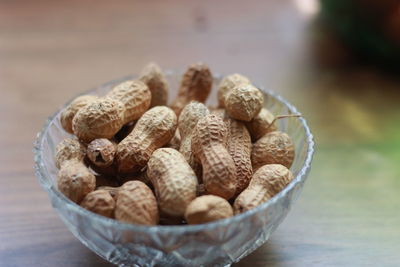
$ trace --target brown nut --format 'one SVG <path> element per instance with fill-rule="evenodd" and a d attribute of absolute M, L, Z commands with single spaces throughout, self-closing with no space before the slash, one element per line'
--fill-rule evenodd
<path fill-rule="evenodd" d="M 181 134 L 181 143 L 179 151 L 184 157 L 189 164 L 195 172 L 197 176 L 201 177 L 201 172 L 202 170 L 200 162 L 196 160 L 193 154 L 191 145 L 194 131 L 197 124 L 198 120 L 209 114 L 208 108 L 203 104 L 198 102 L 192 101 L 183 109 L 179 117 L 178 123 L 178 127 Z"/>
<path fill-rule="evenodd" d="M 177 125 L 177 118 L 174 112 L 170 108 L 163 106 L 158 106 L 151 109 L 144 114 L 143 115 L 136 124 L 132 132 L 123 140 L 118 144 L 117 151 L 117 160 L 118 170 L 123 173 L 139 171 L 141 169 L 146 165 L 153 151 L 167 144 L 172 138 L 175 132 Z"/>
<path fill-rule="evenodd" d="M 176 217 L 183 217 L 186 208 L 189 204 L 196 196 L 197 184 L 198 186 L 197 178 L 194 172 L 186 161 L 182 154 L 176 150 L 171 148 L 160 148 L 153 152 L 147 166 L 147 175 L 154 187 L 159 205 L 161 211 L 168 215 Z"/>
<path fill-rule="evenodd" d="M 168 86 L 167 81 L 163 72 L 157 64 L 152 62 L 145 66 L 140 75 L 139 80 L 147 85 L 151 93 L 151 102 L 150 107 L 158 106 L 167 105 L 168 95 Z"/>
<path fill-rule="evenodd" d="M 80 204 L 81 206 L 82 207 L 90 211 L 106 217 L 112 218 L 115 207 L 115 202 L 113 198 L 109 192 L 105 190 L 98 190 L 91 192 L 86 195 Z"/>
<path fill-rule="evenodd" d="M 114 159 L 116 152 L 116 144 L 107 139 L 103 138 L 99 138 L 101 139 L 96 139 L 89 143 L 88 147 L 87 148 L 87 155 L 90 161 L 94 164 L 99 167 L 107 167 L 111 165 L 114 161 Z"/>
<path fill-rule="evenodd" d="M 240 74 L 232 74 L 223 78 L 219 85 L 217 94 L 218 98 L 218 105 L 221 109 L 225 107 L 225 98 L 226 96 L 235 86 L 243 84 L 250 84 L 250 80 L 246 77 Z"/>
<path fill-rule="evenodd" d="M 77 140 L 78 139 L 72 138 L 66 138 L 61 142 L 57 145 L 55 155 L 55 163 L 57 168 L 60 168 L 63 163 L 69 160 L 75 159 L 79 161 L 81 161 L 85 158 L 86 152 L 86 147 Z"/>
<path fill-rule="evenodd" d="M 66 161 L 62 164 L 60 169 L 58 173 L 58 180 L 57 182 L 59 191 L 63 193 L 67 198 L 76 203 L 80 203 L 84 197 L 95 189 L 96 183 L 96 178 L 82 162 L 75 159 Z"/>
<path fill-rule="evenodd" d="M 133 121 L 139 119 L 145 111 L 147 111 L 150 106 L 151 100 L 151 93 L 147 85 L 140 81 L 136 80 L 131 80 L 120 83 L 116 86 L 105 96 L 114 99 L 121 102 L 125 106 L 123 117 L 124 118 L 123 125 Z"/>
<path fill-rule="evenodd" d="M 97 97 L 92 95 L 83 95 L 76 98 L 61 112 L 60 117 L 60 122 L 62 126 L 67 132 L 72 134 L 73 132 L 72 125 L 72 121 L 75 115 L 79 110 L 80 109 L 93 101 L 97 99 Z"/>
<path fill-rule="evenodd" d="M 189 67 L 183 76 L 177 97 L 170 107 L 179 115 L 181 111 L 188 103 L 192 101 L 196 101 L 204 103 L 208 97 L 208 96 L 211 91 L 213 80 L 213 78 L 208 66 L 202 63 L 198 63 L 190 66 Z"/>
<path fill-rule="evenodd" d="M 275 118 L 273 114 L 268 110 L 266 108 L 262 108 L 260 112 L 249 122 L 245 122 L 246 126 L 250 133 L 253 141 L 254 142 L 256 141 L 266 134 L 277 130 L 276 124 L 272 124 Z"/>
<path fill-rule="evenodd" d="M 262 94 L 257 88 L 250 84 L 239 84 L 232 88 L 227 94 L 225 98 L 225 109 L 229 116 L 235 119 L 245 121 L 251 121 L 260 111 L 262 107 L 264 99 Z"/>
<path fill-rule="evenodd" d="M 225 120 L 228 130 L 228 136 L 227 149 L 233 160 L 235 164 L 236 169 L 236 173 L 237 183 L 235 195 L 237 195 L 245 189 L 248 185 L 252 177 L 253 171 L 252 172 L 251 153 L 251 140 L 250 135 L 245 125 L 241 122 L 231 118 L 226 118 Z"/>
<path fill-rule="evenodd" d="M 124 124 L 124 114 L 125 108 L 122 102 L 109 98 L 102 98 L 92 102 L 79 110 L 73 120 L 73 130 L 75 135 L 81 140 L 85 142 L 89 142 L 98 138 L 104 138 L 111 139 L 121 128 Z"/>
<path fill-rule="evenodd" d="M 208 193 L 223 197 L 223 198 L 228 199 L 234 196 L 237 184 L 235 164 L 226 147 L 228 134 L 227 127 L 221 118 L 217 115 L 209 114 L 199 120 L 195 128 L 192 140 L 192 151 L 196 158 L 201 162 L 203 170 L 203 180 L 205 188 Z"/>
<path fill-rule="evenodd" d="M 139 181 L 129 181 L 123 185 L 119 191 L 116 203 L 115 214 L 115 218 L 120 221 L 128 223 L 146 225 L 156 225 L 159 220 L 159 216 L 156 198 L 151 190 L 148 186 L 143 183 Z"/>
<path fill-rule="evenodd" d="M 253 145 L 251 156 L 253 170 L 257 170 L 258 168 L 266 164 L 281 164 L 288 168 L 290 168 L 293 162 L 295 154 L 294 145 L 290 137 L 286 133 L 278 131 L 274 131 L 266 134 L 255 143 Z"/>
<path fill-rule="evenodd" d="M 281 191 L 284 188 L 293 180 L 293 175 L 288 168 L 282 165 L 278 164 L 269 164 L 263 166 L 257 170 L 254 174 L 252 179 L 249 185 L 236 199 L 234 203 L 234 209 L 235 215 L 252 209 L 265 202 Z"/>
<path fill-rule="evenodd" d="M 188 224 L 199 224 L 206 223 L 222 219 L 228 218 L 233 216 L 233 210 L 231 206 L 228 201 L 223 198 L 217 196 L 211 195 L 205 195 L 195 198 L 189 205 L 186 210 L 185 214 L 185 218 Z"/>

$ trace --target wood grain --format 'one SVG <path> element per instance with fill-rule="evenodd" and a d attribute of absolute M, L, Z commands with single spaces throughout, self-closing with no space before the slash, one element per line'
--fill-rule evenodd
<path fill-rule="evenodd" d="M 398 162 L 400 158 L 399 93 L 399 80 L 370 66 L 351 65 L 351 54 L 333 37 L 297 9 L 294 1 L 262 0 L 239 1 L 117 1 L 74 1 L 0 1 L 0 126 L 0 266 L 111 266 L 81 244 L 66 228 L 53 210 L 46 194 L 40 187 L 33 173 L 32 144 L 45 119 L 68 99 L 82 91 L 118 77 L 137 72 L 149 61 L 155 60 L 164 67 L 181 69 L 193 62 L 201 60 L 208 63 L 215 72 L 226 73 L 238 72 L 279 92 L 300 108 L 309 122 L 316 137 L 317 149 L 312 172 L 303 193 L 289 215 L 267 243 L 235 266 L 395 266 L 400 264 L 400 211 L 400 168 Z"/>

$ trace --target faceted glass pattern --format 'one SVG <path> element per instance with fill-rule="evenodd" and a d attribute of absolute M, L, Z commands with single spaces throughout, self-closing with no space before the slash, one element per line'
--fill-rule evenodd
<path fill-rule="evenodd" d="M 288 118 L 279 120 L 277 124 L 279 129 L 288 133 L 293 140 L 296 150 L 295 160 L 291 168 L 295 178 L 287 187 L 269 201 L 248 212 L 226 219 L 211 223 L 200 225 L 166 226 L 143 226 L 124 223 L 95 214 L 82 208 L 68 199 L 58 191 L 56 182 L 58 170 L 55 166 L 54 155 L 55 148 L 58 143 L 71 135 L 64 131 L 59 121 L 60 112 L 68 103 L 47 120 L 34 145 L 35 163 L 36 174 L 42 186 L 48 193 L 53 206 L 70 231 L 86 246 L 105 259 L 115 264 L 122 266 L 225 266 L 238 261 L 266 242 L 270 235 L 284 219 L 293 203 L 297 198 L 303 186 L 310 169 L 313 152 L 313 138 L 304 118 Z M 274 92 L 258 87 L 264 92 L 265 106 L 276 115 L 287 114 L 298 114 L 296 108 Z M 170 100 L 176 95 L 181 76 L 181 72 L 168 71 L 167 76 L 170 87 Z M 103 95 L 115 85 L 123 81 L 137 77 L 132 75 L 105 84 L 86 93 L 97 95 Z M 208 104 L 215 105 L 216 101 L 216 87 L 219 83 L 221 76 L 216 76 L 214 80 L 214 87 Z"/>

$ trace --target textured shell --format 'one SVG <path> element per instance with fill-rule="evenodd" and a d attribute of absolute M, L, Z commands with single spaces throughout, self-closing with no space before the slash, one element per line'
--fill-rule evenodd
<path fill-rule="evenodd" d="M 205 188 L 208 193 L 220 196 L 226 199 L 230 199 L 234 194 L 236 190 L 236 173 L 234 161 L 226 149 L 228 133 L 226 126 L 222 119 L 216 115 L 210 114 L 199 120 L 195 128 L 192 141 L 192 151 L 197 159 L 201 161 L 203 172 L 203 180 Z"/>
<path fill-rule="evenodd" d="M 140 75 L 139 80 L 146 84 L 151 92 L 151 102 L 150 107 L 165 105 L 167 104 L 168 96 L 168 84 L 165 76 L 163 72 L 159 66 L 155 63 L 148 63 L 142 71 Z"/>
<path fill-rule="evenodd" d="M 109 97 L 119 101 L 124 104 L 125 109 L 124 114 L 124 124 L 131 122 L 131 121 L 139 119 L 145 111 L 147 111 L 150 106 L 151 100 L 151 93 L 147 85 L 142 82 L 137 80 L 131 81 L 126 81 L 114 87 L 107 95 Z"/>
<path fill-rule="evenodd" d="M 97 97 L 92 95 L 83 95 L 76 98 L 61 112 L 60 117 L 60 122 L 62 126 L 67 132 L 73 134 L 72 121 L 75 115 L 79 110 L 80 109 L 88 104 L 93 101 L 97 99 Z"/>
<path fill-rule="evenodd" d="M 95 189 L 96 183 L 96 178 L 82 162 L 74 159 L 73 160 L 69 160 L 63 163 L 58 173 L 58 178 L 57 182 L 59 191 L 63 193 L 69 199 L 76 203 L 80 203 L 84 197 Z"/>
<path fill-rule="evenodd" d="M 57 168 L 61 167 L 62 163 L 68 160 L 75 159 L 79 161 L 81 161 L 85 158 L 86 152 L 86 147 L 77 140 L 78 139 L 72 138 L 66 138 L 61 142 L 57 145 L 55 155 L 55 163 Z"/>
<path fill-rule="evenodd" d="M 128 223 L 146 225 L 156 225 L 159 220 L 159 216 L 156 198 L 151 190 L 148 186 L 143 183 L 139 181 L 131 181 L 124 184 L 121 188 L 118 193 L 118 197 L 116 203 L 115 214 L 115 218 L 120 221 Z"/>
<path fill-rule="evenodd" d="M 81 140 L 88 143 L 93 140 L 99 138 L 105 138 L 110 139 L 120 130 L 124 123 L 124 105 L 119 101 L 109 98 L 103 98 L 94 101 L 79 110 L 73 120 L 73 130 L 75 135 Z"/>
<path fill-rule="evenodd" d="M 191 101 L 205 102 L 211 90 L 212 86 L 213 78 L 209 68 L 205 64 L 201 63 L 197 63 L 190 66 L 189 67 L 183 76 L 177 97 L 171 106 L 174 111 L 179 115 L 182 109 Z"/>
<path fill-rule="evenodd" d="M 232 74 L 223 78 L 218 87 L 218 93 L 217 91 L 218 101 L 218 106 L 222 108 L 226 107 L 225 106 L 225 98 L 228 92 L 230 92 L 235 86 L 243 84 L 250 84 L 250 80 L 246 77 L 240 74 Z"/>
<path fill-rule="evenodd" d="M 268 133 L 261 138 L 255 143 L 253 144 L 251 158 L 254 170 L 266 164 L 281 164 L 289 168 L 290 168 L 293 162 L 295 156 L 294 145 L 290 137 L 286 133 L 278 131 L 273 131 L 275 132 Z"/>
<path fill-rule="evenodd" d="M 251 153 L 251 140 L 250 135 L 245 125 L 241 122 L 227 117 L 225 121 L 228 129 L 228 143 L 227 147 L 228 151 L 232 158 L 235 164 L 236 170 L 236 177 L 237 181 L 236 192 L 235 194 L 237 195 L 245 189 L 248 185 L 252 177 L 253 171 L 252 172 Z"/>
<path fill-rule="evenodd" d="M 149 159 L 154 150 L 167 144 L 172 138 L 175 133 L 177 125 L 177 118 L 174 112 L 170 108 L 163 106 L 158 106 L 149 110 L 140 118 L 132 132 L 123 140 L 118 144 L 117 151 L 117 160 L 118 170 L 124 173 L 137 171 L 144 167 Z"/>
<path fill-rule="evenodd" d="M 260 111 L 262 107 L 264 100 L 263 95 L 257 88 L 250 84 L 241 84 L 236 86 L 226 95 L 225 102 L 225 109 L 229 116 L 236 119 L 244 121 L 251 121 Z"/>
<path fill-rule="evenodd" d="M 107 139 L 103 138 L 99 138 L 101 139 L 96 139 L 89 143 L 88 147 L 87 148 L 87 155 L 90 161 L 97 166 L 102 167 L 107 167 L 111 165 L 113 163 L 116 152 L 116 144 Z"/>
<path fill-rule="evenodd" d="M 84 199 L 82 201 L 80 205 L 84 208 L 90 211 L 106 217 L 112 218 L 113 216 L 114 211 L 115 207 L 115 201 L 111 195 L 107 190 L 96 190 L 86 195 Z"/>
<path fill-rule="evenodd" d="M 275 124 L 271 125 L 275 117 L 274 116 L 270 111 L 264 108 L 262 108 L 260 112 L 249 122 L 245 122 L 246 126 L 249 131 L 254 142 L 266 134 L 277 130 L 277 128 Z"/>
<path fill-rule="evenodd" d="M 118 193 L 121 189 L 121 187 L 117 186 L 102 186 L 98 187 L 96 191 L 98 191 L 103 190 L 108 192 L 114 200 L 115 201 L 116 201 L 118 197 Z"/>
<path fill-rule="evenodd" d="M 293 180 L 293 175 L 288 168 L 282 165 L 278 164 L 268 164 L 270 165 L 265 165 L 257 170 L 254 174 L 252 179 L 247 189 L 244 190 L 237 198 L 234 203 L 234 210 L 236 214 L 252 209 L 265 202 L 281 191 L 283 189 Z"/>
<path fill-rule="evenodd" d="M 186 160 L 198 176 L 202 175 L 201 174 L 201 166 L 199 162 L 195 159 L 191 149 L 192 136 L 196 126 L 199 119 L 209 114 L 208 108 L 203 104 L 199 102 L 193 101 L 187 105 L 182 111 L 179 117 L 178 123 L 178 127 L 181 134 L 181 144 L 179 150 L 183 155 Z"/>
<path fill-rule="evenodd" d="M 206 223 L 222 219 L 228 218 L 233 216 L 233 210 L 229 202 L 222 198 L 217 196 L 208 195 L 198 197 L 191 202 L 187 208 L 185 214 L 185 218 L 188 224 L 199 224 Z"/>
<path fill-rule="evenodd" d="M 195 198 L 198 184 L 196 175 L 184 158 L 183 155 L 176 150 L 171 148 L 160 148 L 155 151 L 148 162 L 147 169 L 147 175 L 154 186 L 159 205 L 161 211 L 168 215 L 178 217 L 183 217 L 185 211 L 190 202 Z"/>

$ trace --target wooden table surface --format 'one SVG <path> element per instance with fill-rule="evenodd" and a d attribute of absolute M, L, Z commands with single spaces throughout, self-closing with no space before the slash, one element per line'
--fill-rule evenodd
<path fill-rule="evenodd" d="M 139 71 L 148 61 L 155 60 L 166 68 L 184 68 L 189 64 L 200 60 L 208 63 L 215 72 L 225 73 L 240 72 L 257 82 L 274 89 L 295 104 L 308 120 L 316 139 L 317 150 L 309 179 L 301 196 L 288 216 L 267 243 L 234 266 L 400 266 L 400 82 L 396 75 L 389 75 L 372 66 L 354 65 L 348 50 L 313 19 L 313 1 L 272 0 L 268 1 L 110 1 L 49 1 L 0 1 L 0 266 L 111 266 L 75 239 L 58 217 L 34 175 L 32 144 L 45 119 L 67 100 L 80 92 L 109 80 Z"/>

